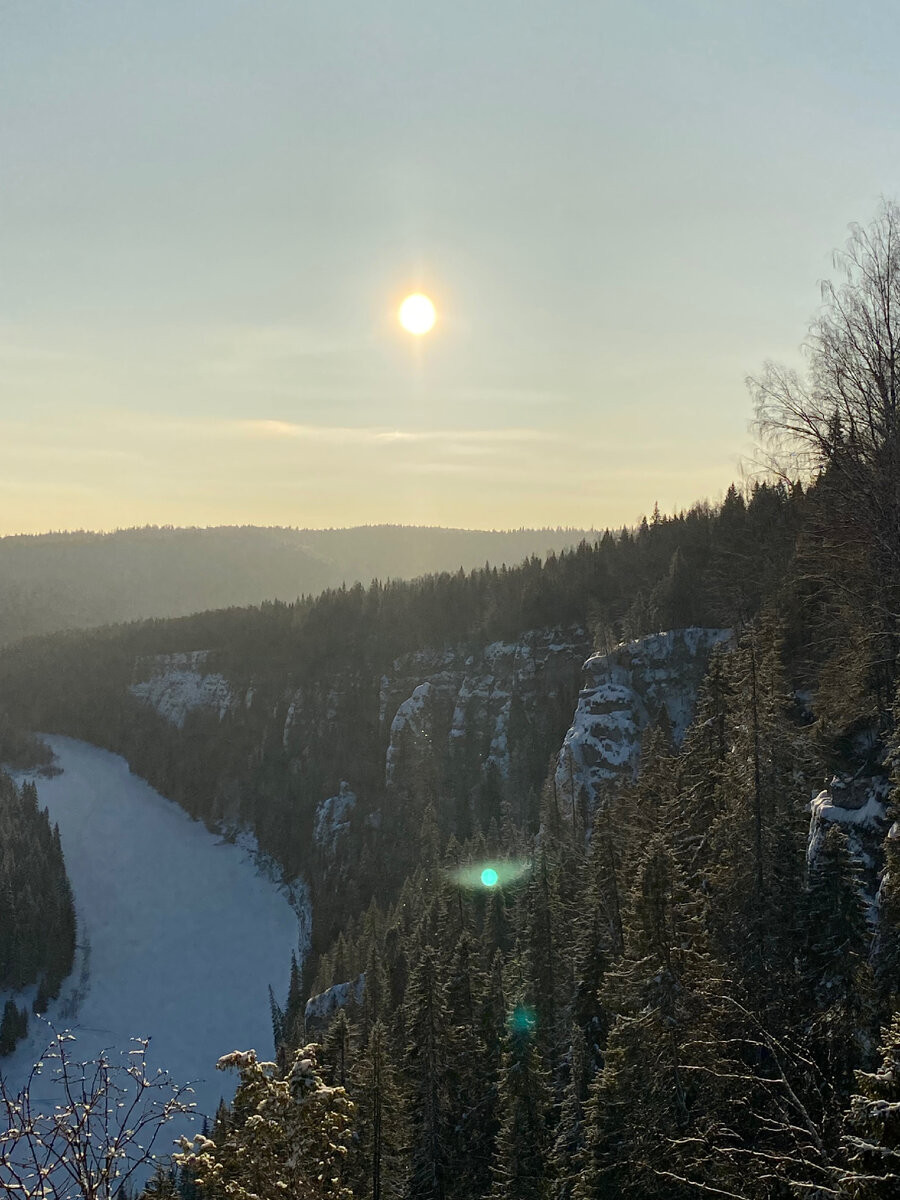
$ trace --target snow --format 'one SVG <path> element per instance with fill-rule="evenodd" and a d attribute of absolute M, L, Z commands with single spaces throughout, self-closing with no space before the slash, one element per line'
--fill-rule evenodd
<path fill-rule="evenodd" d="M 390 785 L 393 781 L 399 749 L 397 740 L 403 729 L 409 728 L 415 738 L 428 735 L 424 726 L 426 719 L 426 707 L 430 698 L 433 685 L 429 680 L 416 686 L 411 696 L 399 706 L 392 721 L 390 732 L 391 738 L 386 755 L 385 772 L 386 782 Z"/>
<path fill-rule="evenodd" d="M 418 651 L 403 656 L 394 661 L 392 673 L 382 676 L 379 701 L 380 723 L 389 736 L 385 767 L 386 784 L 394 782 L 402 743 L 410 738 L 423 744 L 435 735 L 432 714 L 452 713 L 448 735 L 450 746 L 476 745 L 482 771 L 496 770 L 503 777 L 509 776 L 509 721 L 514 698 L 526 714 L 545 698 L 571 686 L 570 668 L 582 662 L 588 646 L 584 630 L 555 628 L 526 631 L 517 642 L 493 641 L 473 653 L 471 647 Z M 490 732 L 487 745 L 482 735 Z"/>
<path fill-rule="evenodd" d="M 213 1115 L 223 1093 L 230 1095 L 234 1082 L 214 1069 L 219 1057 L 234 1049 L 254 1048 L 267 1059 L 273 1051 L 268 984 L 282 1002 L 287 990 L 292 950 L 308 948 L 308 896 L 301 882 L 292 893 L 258 871 L 249 834 L 225 841 L 131 773 L 123 758 L 66 737 L 48 736 L 63 773 L 55 778 L 36 778 L 41 805 L 49 808 L 51 821 L 58 823 L 78 916 L 78 949 L 75 970 L 47 1015 L 59 1029 L 72 1028 L 79 1060 L 90 1058 L 106 1047 L 129 1048 L 129 1038 L 150 1036 L 149 1064 L 168 1070 L 176 1081 L 193 1083 L 198 1113 Z M 4 1077 L 18 1089 L 49 1038 L 47 1027 L 32 1019 L 28 1037 L 2 1065 Z M 199 1124 L 172 1123 L 172 1135 L 197 1131 Z"/>
<path fill-rule="evenodd" d="M 326 1024 L 337 1011 L 351 1003 L 361 1004 L 363 998 L 365 983 L 365 973 L 361 973 L 356 979 L 340 983 L 309 999 L 305 1007 L 305 1020 L 307 1024 Z"/>
<path fill-rule="evenodd" d="M 298 690 L 292 697 L 286 713 L 282 737 L 282 746 L 287 749 L 295 722 L 298 709 L 302 701 L 302 692 Z"/>
<path fill-rule="evenodd" d="M 811 801 L 810 808 L 813 818 L 822 821 L 836 822 L 845 825 L 876 827 L 886 819 L 885 805 L 875 791 L 871 792 L 862 807 L 855 809 L 848 809 L 834 804 L 831 791 L 826 789 L 821 792 Z"/>
<path fill-rule="evenodd" d="M 133 683 L 129 689 L 135 697 L 154 708 L 158 713 L 177 727 L 182 728 L 189 713 L 199 707 L 215 711 L 221 720 L 235 702 L 228 682 L 220 673 L 209 673 L 204 670 L 208 654 L 207 650 L 186 653 L 176 653 L 138 660 L 138 671 L 144 671 L 149 667 L 151 673 L 148 679 Z"/>
<path fill-rule="evenodd" d="M 889 784 L 882 776 L 848 780 L 835 777 L 828 787 L 819 792 L 810 802 L 810 823 L 807 844 L 807 860 L 810 865 L 814 862 L 823 843 L 828 823 L 838 823 L 846 832 L 850 853 L 871 873 L 874 868 L 883 831 L 888 822 L 887 807 Z M 870 887 L 866 892 L 870 917 L 875 918 Z"/>
<path fill-rule="evenodd" d="M 399 706 L 392 722 L 391 729 L 392 735 L 399 733 L 404 726 L 411 726 L 418 731 L 421 725 L 423 711 L 430 696 L 432 686 L 431 682 L 426 681 L 415 688 L 411 696 Z"/>

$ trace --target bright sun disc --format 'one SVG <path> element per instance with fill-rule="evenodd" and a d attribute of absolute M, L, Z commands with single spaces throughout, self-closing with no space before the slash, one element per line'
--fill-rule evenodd
<path fill-rule="evenodd" d="M 430 331 L 434 325 L 436 317 L 435 309 L 432 302 L 426 295 L 417 293 L 407 297 L 400 306 L 398 313 L 399 322 L 408 332 L 418 336 L 422 335 Z"/>

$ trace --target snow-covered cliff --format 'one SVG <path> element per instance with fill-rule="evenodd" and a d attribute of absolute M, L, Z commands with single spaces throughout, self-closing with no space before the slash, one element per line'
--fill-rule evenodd
<path fill-rule="evenodd" d="M 394 661 L 392 672 L 382 677 L 379 700 L 380 722 L 390 730 L 385 763 L 385 784 L 396 784 L 403 755 L 413 748 L 423 749 L 438 736 L 446 741 L 450 752 L 463 753 L 465 742 L 483 774 L 493 768 L 504 778 L 508 776 L 516 710 L 527 717 L 556 700 L 567 702 L 580 664 L 591 643 L 583 628 L 530 631 L 514 642 L 493 642 L 474 652 L 459 648 L 442 651 L 422 651 Z"/>
<path fill-rule="evenodd" d="M 129 689 L 133 696 L 154 708 L 164 718 L 179 728 L 183 727 L 188 714 L 195 709 L 205 709 L 216 713 L 220 720 L 235 702 L 230 685 L 222 674 L 207 670 L 208 651 L 198 650 L 192 652 L 168 654 L 139 658 L 135 665 L 135 680 Z"/>
<path fill-rule="evenodd" d="M 572 724 L 567 732 L 557 760 L 556 783 L 563 795 L 584 796 L 590 810 L 603 786 L 632 777 L 639 763 L 642 733 L 649 725 L 667 718 L 676 742 L 680 742 L 692 717 L 698 691 L 712 648 L 731 639 L 731 630 L 690 628 L 657 634 L 621 644 L 609 652 L 594 652 L 583 665 L 587 683 L 580 693 Z"/>

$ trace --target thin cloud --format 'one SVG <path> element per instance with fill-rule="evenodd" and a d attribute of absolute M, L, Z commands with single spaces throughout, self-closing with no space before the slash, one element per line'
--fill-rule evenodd
<path fill-rule="evenodd" d="M 280 438 L 339 443 L 374 444 L 427 444 L 431 445 L 474 444 L 503 444 L 532 443 L 565 440 L 565 435 L 555 431 L 527 428 L 489 429 L 470 429 L 406 430 L 350 426 L 333 427 L 302 424 L 270 419 L 250 419 L 229 422 L 230 427 L 239 432 L 265 438 Z"/>

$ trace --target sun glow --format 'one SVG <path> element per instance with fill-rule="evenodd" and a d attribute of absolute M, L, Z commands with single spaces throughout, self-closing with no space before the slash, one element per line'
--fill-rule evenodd
<path fill-rule="evenodd" d="M 425 294 L 417 293 L 408 296 L 401 304 L 398 313 L 398 319 L 403 328 L 413 335 L 420 336 L 430 331 L 435 324 L 436 314 L 433 302 Z"/>

